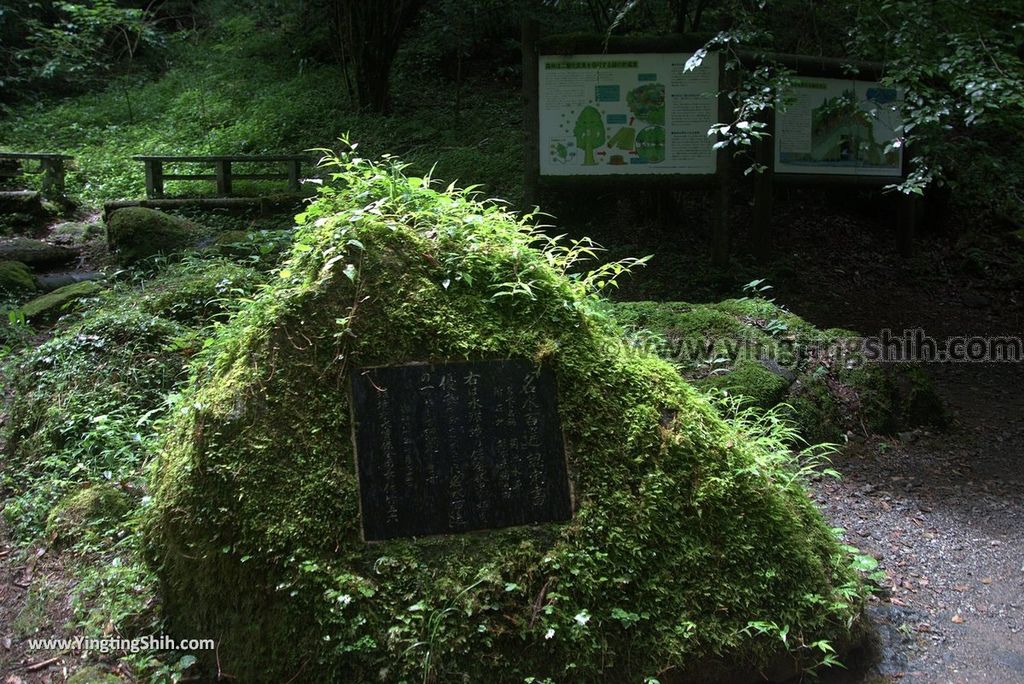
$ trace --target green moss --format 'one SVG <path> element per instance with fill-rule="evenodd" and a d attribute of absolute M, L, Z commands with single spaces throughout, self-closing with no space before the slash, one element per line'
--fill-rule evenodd
<path fill-rule="evenodd" d="M 67 684 L 119 684 L 122 680 L 114 674 L 108 672 L 97 666 L 86 666 L 76 671 L 68 677 Z"/>
<path fill-rule="evenodd" d="M 69 303 L 79 299 L 95 295 L 104 290 L 102 286 L 93 281 L 84 281 L 62 287 L 29 301 L 22 308 L 27 318 L 42 318 L 55 316 L 65 309 Z"/>
<path fill-rule="evenodd" d="M 141 287 L 130 293 L 120 292 L 116 295 L 132 297 L 132 305 L 150 314 L 190 325 L 207 325 L 218 320 L 224 320 L 235 302 L 242 298 L 251 296 L 266 278 L 258 271 L 221 259 L 198 259 L 170 265 Z"/>
<path fill-rule="evenodd" d="M 193 245 L 197 237 L 197 228 L 186 220 L 156 210 L 140 207 L 127 207 L 112 212 L 107 221 L 107 241 L 111 250 L 115 252 L 120 263 L 130 265 L 158 254 L 172 254 L 186 250 Z"/>
<path fill-rule="evenodd" d="M 848 430 L 864 430 L 885 434 L 920 426 L 944 426 L 948 416 L 929 379 L 920 368 L 897 364 L 866 364 L 845 356 L 848 342 L 858 340 L 857 333 L 837 328 L 821 330 L 768 300 L 753 298 L 702 304 L 678 302 L 619 302 L 610 308 L 611 317 L 635 339 L 636 329 L 649 330 L 661 339 L 654 347 L 661 356 L 673 360 L 683 377 L 697 385 L 718 388 L 747 399 L 745 404 L 769 408 L 783 402 L 791 407 L 786 412 L 798 426 L 802 436 L 809 442 L 836 441 Z"/>
<path fill-rule="evenodd" d="M 844 371 L 841 376 L 843 381 L 856 391 L 859 408 L 865 424 L 870 431 L 886 434 L 893 434 L 901 430 L 919 426 L 943 427 L 949 422 L 949 415 L 930 380 L 921 368 L 907 364 L 880 363 L 866 365 Z"/>
<path fill-rule="evenodd" d="M 47 517 L 46 532 L 49 538 L 67 543 L 104 530 L 122 520 L 131 508 L 132 504 L 130 497 L 121 490 L 109 484 L 98 484 L 80 489 L 68 495 L 55 505 Z"/>
<path fill-rule="evenodd" d="M 786 413 L 794 422 L 801 436 L 810 444 L 829 443 L 841 443 L 845 431 L 856 416 L 833 391 L 825 377 L 821 376 L 808 375 L 794 384 L 785 400 L 790 409 Z"/>
<path fill-rule="evenodd" d="M 738 360 L 731 370 L 709 376 L 698 384 L 723 390 L 743 398 L 743 403 L 767 409 L 779 404 L 786 396 L 791 383 L 787 379 L 769 369 L 757 360 L 743 358 Z"/>
<path fill-rule="evenodd" d="M 160 576 L 169 628 L 180 637 L 217 634 L 219 666 L 241 679 L 287 679 L 304 670 L 330 681 L 465 679 L 522 682 L 527 676 L 565 681 L 639 681 L 659 673 L 684 674 L 710 660 L 724 659 L 737 668 L 764 666 L 786 645 L 747 628 L 752 621 L 788 626 L 791 644 L 845 640 L 860 608 L 861 591 L 844 552 L 796 479 L 779 463 L 789 452 L 776 442 L 747 440 L 665 362 L 616 343 L 618 331 L 604 323 L 583 285 L 564 276 L 531 246 L 533 237 L 503 211 L 405 179 L 397 170 L 354 161 L 340 184 L 308 209 L 291 258 L 275 284 L 220 329 L 193 367 L 194 382 L 179 401 L 151 474 L 152 501 L 145 522 L 147 555 Z M 577 511 L 569 523 L 372 544 L 362 543 L 347 391 L 351 369 L 423 359 L 544 358 L 555 371 Z M 793 647 L 793 661 L 808 664 L 806 648 Z"/>
<path fill-rule="evenodd" d="M 15 261 L 0 261 L 0 292 L 6 292 L 12 294 L 18 294 L 26 292 L 31 292 L 37 290 L 37 285 L 31 271 L 25 264 Z"/>

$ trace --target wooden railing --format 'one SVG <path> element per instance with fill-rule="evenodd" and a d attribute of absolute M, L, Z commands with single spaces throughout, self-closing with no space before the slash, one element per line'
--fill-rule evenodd
<path fill-rule="evenodd" d="M 164 196 L 164 186 L 166 181 L 215 181 L 217 196 L 228 197 L 233 195 L 233 182 L 239 180 L 287 180 L 289 189 L 297 193 L 301 191 L 301 168 L 303 163 L 311 164 L 312 160 L 309 156 L 291 155 L 248 155 L 191 156 L 138 155 L 132 158 L 145 164 L 146 193 L 148 198 L 160 198 Z M 164 165 L 178 163 L 202 164 L 212 166 L 212 173 L 167 173 Z M 286 171 L 274 172 L 238 173 L 233 164 L 283 164 Z"/>
<path fill-rule="evenodd" d="M 34 153 L 0 152 L 0 178 L 16 178 L 31 173 L 43 173 L 42 191 L 45 196 L 62 198 L 65 188 L 65 161 L 74 158 L 69 155 L 54 153 Z M 27 161 L 38 161 L 38 166 L 36 170 L 30 170 L 25 166 Z"/>

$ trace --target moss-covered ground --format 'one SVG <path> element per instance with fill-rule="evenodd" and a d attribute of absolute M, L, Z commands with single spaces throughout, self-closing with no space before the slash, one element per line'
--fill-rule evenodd
<path fill-rule="evenodd" d="M 47 593 L 45 581 L 38 579 L 40 610 L 67 614 L 67 625 L 53 625 L 74 635 L 100 636 L 115 628 L 124 634 L 152 634 L 161 629 L 155 579 L 139 553 L 138 516 L 147 491 L 144 472 L 157 440 L 157 426 L 168 410 L 170 397 L 187 379 L 186 365 L 210 333 L 246 298 L 253 296 L 267 277 L 264 272 L 208 253 L 194 254 L 175 264 L 150 263 L 147 269 L 103 286 L 93 284 L 88 297 L 67 300 L 50 318 L 46 339 L 18 322 L 8 331 L 2 369 L 6 391 L 0 435 L 3 451 L 0 468 L 3 530 L 20 547 L 43 543 L 59 551 L 63 590 Z M 179 659 L 168 654 L 136 653 L 122 657 L 123 665 L 139 677 L 167 682 Z"/>

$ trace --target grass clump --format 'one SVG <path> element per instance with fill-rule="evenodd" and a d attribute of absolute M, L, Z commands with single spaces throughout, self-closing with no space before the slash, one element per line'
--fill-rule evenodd
<path fill-rule="evenodd" d="M 530 222 L 455 190 L 440 192 L 390 159 L 380 164 L 352 157 L 338 160 L 335 181 L 301 217 L 295 247 L 274 284 L 217 331 L 193 365 L 193 380 L 176 404 L 149 481 L 153 498 L 145 516 L 146 552 L 159 576 L 169 629 L 178 636 L 219 635 L 218 659 L 199 663 L 210 674 L 218 667 L 242 680 L 307 676 L 336 681 L 544 681 L 637 681 L 669 675 L 686 679 L 716 661 L 748 673 L 782 658 L 790 668 L 815 668 L 848 638 L 860 612 L 863 591 L 849 557 L 806 495 L 781 422 L 755 418 L 724 421 L 716 408 L 662 360 L 619 344 L 618 332 L 599 313 L 594 287 L 615 279 L 616 267 L 566 275 L 585 246 L 564 246 L 530 228 Z M 366 545 L 361 540 L 347 386 L 353 368 L 427 360 L 507 358 L 544 359 L 554 369 L 576 503 L 575 517 L 568 523 Z"/>

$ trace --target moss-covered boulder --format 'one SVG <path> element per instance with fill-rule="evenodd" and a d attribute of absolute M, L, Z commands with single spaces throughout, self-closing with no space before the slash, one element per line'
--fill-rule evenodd
<path fill-rule="evenodd" d="M 32 319 L 54 318 L 67 308 L 74 301 L 96 295 L 103 290 L 103 286 L 93 281 L 83 281 L 58 288 L 48 293 L 31 300 L 21 308 L 27 318 Z"/>
<path fill-rule="evenodd" d="M 23 263 L 16 261 L 0 261 L 0 293 L 15 294 L 21 294 L 37 290 L 37 284 L 30 269 Z"/>
<path fill-rule="evenodd" d="M 618 331 L 599 316 L 583 281 L 565 277 L 558 251 L 538 252 L 534 234 L 500 209 L 428 188 L 421 179 L 407 179 L 395 168 L 350 161 L 340 182 L 308 209 L 291 258 L 276 283 L 220 329 L 195 363 L 193 383 L 179 400 L 151 475 L 151 500 L 144 524 L 147 553 L 159 575 L 168 628 L 178 637 L 218 636 L 217 660 L 203 653 L 208 674 L 218 667 L 243 681 L 454 681 L 696 681 L 724 662 L 733 675 L 783 663 L 789 673 L 820 660 L 822 639 L 840 646 L 860 614 L 861 588 L 848 556 L 787 466 L 788 449 L 770 438 L 749 440 L 750 426 L 731 425 L 665 361 L 618 344 Z M 354 368 L 429 360 L 520 358 L 546 361 L 555 374 L 576 510 L 570 522 L 368 544 L 362 541 L 347 387 Z"/>
<path fill-rule="evenodd" d="M 106 232 L 108 246 L 115 254 L 119 262 L 124 265 L 132 265 L 142 260 L 159 254 L 170 255 L 184 251 L 194 246 L 198 236 L 198 228 L 187 220 L 157 210 L 141 207 L 127 207 L 113 211 L 107 219 Z"/>
<path fill-rule="evenodd" d="M 50 539 L 64 544 L 78 541 L 84 537 L 98 533 L 110 528 L 122 520 L 132 508 L 131 498 L 121 490 L 112 485 L 103 483 L 82 488 L 69 494 L 55 505 L 47 517 L 46 532 Z"/>
<path fill-rule="evenodd" d="M 683 377 L 699 387 L 719 389 L 740 397 L 743 403 L 767 409 L 783 403 L 789 407 L 784 411 L 797 425 L 803 438 L 813 442 L 838 440 L 848 430 L 890 434 L 918 427 L 943 427 L 949 416 L 924 370 L 906 363 L 866 363 L 858 353 L 860 336 L 842 329 L 818 329 L 798 316 L 764 299 L 754 297 L 701 305 L 682 302 L 621 302 L 609 306 L 611 317 L 624 327 L 629 339 L 674 362 Z"/>

